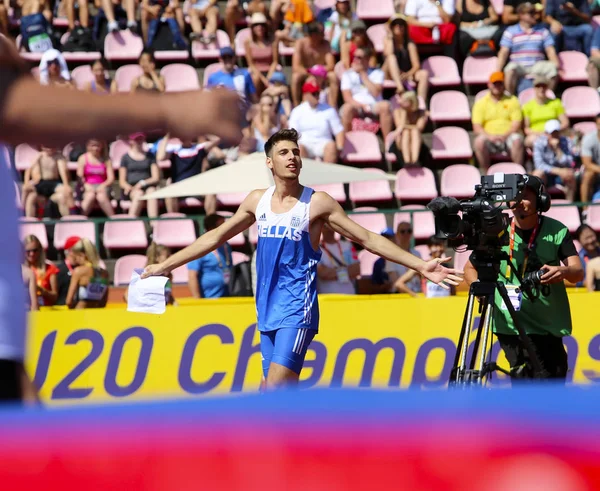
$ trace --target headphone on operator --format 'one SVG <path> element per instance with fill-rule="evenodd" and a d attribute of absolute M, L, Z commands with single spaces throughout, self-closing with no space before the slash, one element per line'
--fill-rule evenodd
<path fill-rule="evenodd" d="M 537 191 L 536 194 L 536 208 L 539 213 L 543 213 L 547 212 L 550 208 L 551 204 L 551 198 L 547 191 L 543 182 L 539 177 L 531 175 L 525 175 L 526 186 Z M 533 186 L 529 185 L 533 183 Z"/>

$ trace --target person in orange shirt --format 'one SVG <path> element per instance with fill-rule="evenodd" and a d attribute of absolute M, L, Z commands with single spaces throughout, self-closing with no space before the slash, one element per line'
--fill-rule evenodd
<path fill-rule="evenodd" d="M 44 250 L 38 238 L 34 235 L 28 235 L 24 241 L 26 260 L 26 264 L 32 271 L 35 277 L 37 288 L 37 296 L 39 306 L 51 306 L 55 304 L 58 296 L 58 280 L 57 275 L 59 271 L 58 267 L 46 259 Z"/>

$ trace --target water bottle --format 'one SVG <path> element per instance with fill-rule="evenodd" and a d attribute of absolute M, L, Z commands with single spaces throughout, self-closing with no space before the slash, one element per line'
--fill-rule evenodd
<path fill-rule="evenodd" d="M 432 38 L 435 43 L 438 43 L 440 39 L 440 31 L 438 26 L 434 26 L 432 29 Z"/>

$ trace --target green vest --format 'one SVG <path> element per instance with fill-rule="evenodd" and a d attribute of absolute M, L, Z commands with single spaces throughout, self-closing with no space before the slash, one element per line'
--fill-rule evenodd
<path fill-rule="evenodd" d="M 538 286 L 539 295 L 533 302 L 524 295 L 520 311 L 516 313 L 521 325 L 525 330 L 527 334 L 550 334 L 558 337 L 571 335 L 572 325 L 569 302 L 564 281 L 556 284 Z M 535 271 L 545 265 L 560 265 L 559 248 L 568 231 L 567 227 L 558 221 L 548 217 L 543 217 L 535 239 L 534 248 L 530 254 L 527 263 L 527 272 Z M 508 311 L 499 293 L 496 291 L 493 325 L 494 332 L 504 334 L 518 334 Z M 518 270 L 521 275 L 528 243 L 524 242 L 515 232 L 512 263 Z M 503 260 L 500 266 L 499 280 L 503 283 L 519 286 L 519 282 L 512 271 L 509 278 L 506 277 L 507 261 Z M 509 254 L 510 246 L 505 246 L 502 250 Z M 507 232 L 510 234 L 510 225 Z"/>

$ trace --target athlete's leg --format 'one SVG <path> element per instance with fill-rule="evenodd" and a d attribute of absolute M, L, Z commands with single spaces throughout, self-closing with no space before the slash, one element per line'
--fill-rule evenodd
<path fill-rule="evenodd" d="M 275 337 L 276 331 L 268 331 L 266 332 L 260 332 L 260 340 L 261 354 L 263 374 L 262 380 L 260 386 L 260 392 L 265 392 L 265 386 L 271 360 L 273 353 L 275 341 Z"/>
<path fill-rule="evenodd" d="M 315 330 L 303 328 L 299 329 L 286 328 L 275 331 L 275 343 L 270 365 L 267 376 L 266 385 L 267 390 L 275 390 L 281 388 L 288 388 L 297 386 L 306 354 L 307 349 L 316 333 Z"/>

